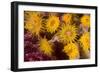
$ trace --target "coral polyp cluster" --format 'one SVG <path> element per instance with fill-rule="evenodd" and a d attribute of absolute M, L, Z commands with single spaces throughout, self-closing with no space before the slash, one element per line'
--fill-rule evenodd
<path fill-rule="evenodd" d="M 82 59 L 86 59 L 90 58 L 90 51 L 91 53 L 90 44 L 90 15 L 88 14 L 69 13 L 65 12 L 67 13 L 50 12 L 46 12 L 28 11 L 24 11 L 24 61 L 26 62 L 35 61 L 39 61 L 56 60 L 71 60 Z"/>

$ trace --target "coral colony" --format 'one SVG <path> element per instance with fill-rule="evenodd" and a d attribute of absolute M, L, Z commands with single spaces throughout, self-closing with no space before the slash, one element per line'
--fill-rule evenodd
<path fill-rule="evenodd" d="M 82 59 L 86 59 L 90 58 L 90 15 L 88 14 L 84 14 L 68 13 L 44 12 L 28 11 L 24 11 L 24 60 L 25 62 L 36 61 L 60 60 L 71 60 Z"/>

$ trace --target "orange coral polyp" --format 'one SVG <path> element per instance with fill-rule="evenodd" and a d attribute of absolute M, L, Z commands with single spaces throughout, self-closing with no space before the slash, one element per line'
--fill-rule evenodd
<path fill-rule="evenodd" d="M 35 12 L 31 13 L 33 12 L 28 12 L 27 18 L 26 16 L 25 19 L 26 17 L 25 23 L 25 27 L 24 25 L 25 29 L 26 29 L 30 31 L 30 33 L 31 31 L 33 35 L 38 35 L 38 37 L 42 27 L 42 20 L 40 16 L 39 17 L 39 13 Z"/>
<path fill-rule="evenodd" d="M 49 16 L 49 18 L 48 18 L 45 26 L 47 31 L 48 32 L 52 33 L 56 31 L 58 28 L 60 24 L 59 17 L 55 16 Z"/>
<path fill-rule="evenodd" d="M 71 24 L 72 20 L 72 14 L 64 14 L 62 17 L 62 19 L 65 23 L 66 24 Z"/>
<path fill-rule="evenodd" d="M 58 32 L 58 36 L 59 40 L 65 44 L 67 43 L 74 42 L 74 41 L 76 38 L 78 34 L 77 33 L 77 27 L 76 29 L 75 25 L 66 25 L 62 26 L 60 31 Z"/>

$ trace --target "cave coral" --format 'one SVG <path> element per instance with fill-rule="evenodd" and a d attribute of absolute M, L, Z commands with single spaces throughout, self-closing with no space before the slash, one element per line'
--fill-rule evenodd
<path fill-rule="evenodd" d="M 84 59 L 88 59 L 90 55 L 91 50 L 90 47 L 90 31 L 91 33 L 90 28 L 90 14 L 86 14 L 70 13 L 51 12 L 47 12 L 31 11 L 24 11 L 24 61 L 27 62 L 34 61 L 40 61 L 57 60 L 69 60 Z"/>

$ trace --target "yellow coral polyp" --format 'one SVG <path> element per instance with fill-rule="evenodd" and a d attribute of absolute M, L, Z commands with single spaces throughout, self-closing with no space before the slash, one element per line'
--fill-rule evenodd
<path fill-rule="evenodd" d="M 81 24 L 85 27 L 90 27 L 90 16 L 88 15 L 83 15 L 81 19 Z"/>
<path fill-rule="evenodd" d="M 74 43 L 70 43 L 65 46 L 64 47 L 63 52 L 67 54 L 65 55 L 68 55 L 70 60 L 77 59 L 79 58 L 79 53 L 78 46 Z"/>
<path fill-rule="evenodd" d="M 64 23 L 67 24 L 71 24 L 72 20 L 72 14 L 64 14 L 62 17 L 62 21 L 66 22 Z"/>
<path fill-rule="evenodd" d="M 31 31 L 33 35 L 38 35 L 38 37 L 42 27 L 42 20 L 38 12 L 26 12 L 25 15 L 25 24 L 24 28 L 30 31 L 30 33 Z"/>
<path fill-rule="evenodd" d="M 77 36 L 77 29 L 75 25 L 66 25 L 62 26 L 60 31 L 58 32 L 58 36 L 59 40 L 65 44 L 67 43 L 74 42 Z"/>
<path fill-rule="evenodd" d="M 41 51 L 45 54 L 51 56 L 53 51 L 52 46 L 48 41 L 46 38 L 44 38 L 39 41 L 40 47 L 39 46 L 40 50 Z"/>
<path fill-rule="evenodd" d="M 83 49 L 83 51 L 86 52 L 84 53 L 88 55 L 90 47 L 90 33 L 89 32 L 85 32 L 81 37 L 79 40 Z"/>
<path fill-rule="evenodd" d="M 48 17 L 45 27 L 46 25 L 46 28 L 47 32 L 54 33 L 57 29 L 59 27 L 60 23 L 59 17 L 58 17 L 54 15 L 50 16 L 49 15 L 49 19 Z"/>

